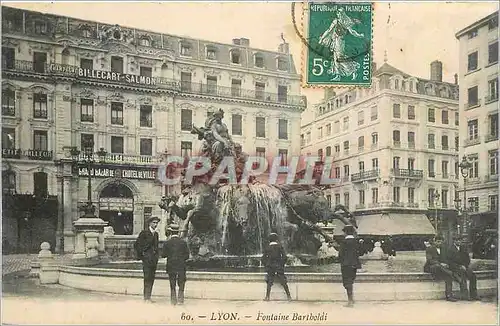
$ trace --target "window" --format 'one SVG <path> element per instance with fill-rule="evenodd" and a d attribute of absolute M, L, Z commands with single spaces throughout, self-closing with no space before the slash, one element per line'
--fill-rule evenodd
<path fill-rule="evenodd" d="M 496 150 L 491 150 L 488 152 L 489 162 L 489 169 L 488 173 L 491 177 L 492 176 L 498 175 L 498 150 L 494 149 Z"/>
<path fill-rule="evenodd" d="M 305 139 L 304 134 L 301 134 L 300 137 L 300 142 L 301 146 L 304 146 L 305 144 Z"/>
<path fill-rule="evenodd" d="M 92 32 L 91 30 L 87 28 L 83 28 L 81 31 L 81 33 L 82 37 L 87 38 L 91 38 L 92 36 Z"/>
<path fill-rule="evenodd" d="M 473 154 L 469 156 L 468 159 L 471 164 L 471 168 L 469 170 L 469 178 L 478 178 L 479 170 L 478 154 Z"/>
<path fill-rule="evenodd" d="M 428 108 L 428 122 L 435 122 L 435 109 L 433 108 Z"/>
<path fill-rule="evenodd" d="M 258 137 L 262 138 L 266 137 L 266 118 L 264 117 L 256 117 L 256 121 L 255 119 L 256 125 L 256 137 Z"/>
<path fill-rule="evenodd" d="M 372 169 L 374 170 L 378 170 L 379 167 L 378 158 L 373 158 L 372 161 Z"/>
<path fill-rule="evenodd" d="M 265 159 L 266 153 L 266 151 L 264 147 L 256 147 L 256 156 Z M 253 165 L 253 169 L 257 169 L 260 165 L 260 163 L 256 162 Z"/>
<path fill-rule="evenodd" d="M 319 148 L 321 149 L 318 149 L 317 154 L 318 157 L 322 160 L 323 160 L 323 149 Z"/>
<path fill-rule="evenodd" d="M 455 112 L 455 125 L 458 126 L 460 121 L 459 120 L 459 112 Z"/>
<path fill-rule="evenodd" d="M 80 136 L 80 149 L 81 151 L 85 151 L 86 149 L 90 151 L 93 151 L 95 146 L 94 137 L 94 135 L 92 134 L 83 134 L 83 132 Z"/>
<path fill-rule="evenodd" d="M 80 61 L 80 68 L 84 69 L 93 70 L 93 61 L 94 60 L 90 59 L 81 58 Z"/>
<path fill-rule="evenodd" d="M 349 150 L 349 141 L 344 141 L 343 145 L 344 149 L 344 151 L 348 152 Z"/>
<path fill-rule="evenodd" d="M 371 106 L 371 121 L 375 121 L 377 119 L 378 115 L 378 110 L 377 106 L 373 106 L 372 108 Z"/>
<path fill-rule="evenodd" d="M 448 136 L 446 135 L 442 135 L 441 140 L 442 148 L 443 150 L 447 150 L 449 149 L 448 140 Z"/>
<path fill-rule="evenodd" d="M 363 190 L 359 190 L 359 203 L 360 205 L 364 205 L 365 203 L 365 191 Z"/>
<path fill-rule="evenodd" d="M 81 121 L 84 122 L 93 122 L 94 120 L 94 100 L 92 99 L 86 99 L 82 98 L 81 100 L 80 98 L 81 114 Z"/>
<path fill-rule="evenodd" d="M 408 170 L 414 170 L 415 164 L 415 158 L 408 158 Z"/>
<path fill-rule="evenodd" d="M 394 187 L 393 190 L 393 202 L 398 203 L 400 202 L 400 187 Z"/>
<path fill-rule="evenodd" d="M 328 203 L 328 205 L 331 209 L 331 205 L 332 203 L 331 204 L 332 198 L 332 196 L 330 195 L 326 195 L 326 199 Z"/>
<path fill-rule="evenodd" d="M 111 58 L 111 72 L 122 73 L 123 73 L 123 57 L 113 56 Z"/>
<path fill-rule="evenodd" d="M 331 156 L 331 146 L 327 146 L 325 152 L 326 154 L 324 155 L 328 156 L 326 157 Z"/>
<path fill-rule="evenodd" d="M 449 119 L 448 112 L 447 110 L 443 110 L 442 113 L 442 124 L 449 124 Z"/>
<path fill-rule="evenodd" d="M 340 194 L 336 193 L 338 194 L 335 194 L 335 204 L 336 206 L 340 204 Z"/>
<path fill-rule="evenodd" d="M 455 151 L 459 151 L 459 136 L 455 136 Z"/>
<path fill-rule="evenodd" d="M 331 136 L 332 131 L 332 127 L 330 122 L 329 124 L 326 125 L 326 136 Z"/>
<path fill-rule="evenodd" d="M 411 120 L 415 120 L 415 106 L 413 105 L 408 105 L 408 119 Z"/>
<path fill-rule="evenodd" d="M 393 103 L 393 118 L 401 118 L 400 105 L 395 103 L 394 105 Z"/>
<path fill-rule="evenodd" d="M 448 177 L 448 166 L 449 162 L 443 160 L 442 163 L 442 177 L 443 179 L 447 179 Z"/>
<path fill-rule="evenodd" d="M 2 47 L 2 68 L 5 69 L 14 69 L 15 67 L 15 50 L 14 48 L 6 47 Z"/>
<path fill-rule="evenodd" d="M 306 135 L 306 142 L 309 143 L 311 142 L 311 132 L 307 132 Z"/>
<path fill-rule="evenodd" d="M 33 149 L 36 150 L 47 151 L 48 149 L 48 135 L 47 131 L 38 130 L 34 130 L 33 133 L 34 138 L 33 139 Z"/>
<path fill-rule="evenodd" d="M 365 124 L 364 123 L 364 111 L 359 111 L 358 114 L 358 126 L 361 125 Z"/>
<path fill-rule="evenodd" d="M 359 138 L 358 136 L 358 150 L 360 151 L 364 150 L 364 136 L 360 136 Z"/>
<path fill-rule="evenodd" d="M 8 128 L 2 127 L 2 149 L 15 149 L 16 144 L 15 139 L 15 129 L 13 128 Z"/>
<path fill-rule="evenodd" d="M 236 64 L 241 64 L 241 58 L 240 51 L 238 49 L 234 49 L 230 51 L 231 61 L 231 63 Z"/>
<path fill-rule="evenodd" d="M 241 95 L 241 80 L 237 79 L 232 79 L 231 84 L 231 95 L 234 97 L 240 97 Z"/>
<path fill-rule="evenodd" d="M 394 86 L 396 87 L 394 87 L 397 91 L 399 88 L 399 86 L 400 84 L 398 79 L 395 79 L 394 82 Z"/>
<path fill-rule="evenodd" d="M 286 103 L 288 99 L 287 93 L 288 89 L 288 87 L 283 85 L 279 85 L 278 88 L 278 101 L 282 103 Z"/>
<path fill-rule="evenodd" d="M 264 57 L 260 54 L 255 54 L 254 59 L 254 65 L 259 68 L 264 68 Z"/>
<path fill-rule="evenodd" d="M 468 199 L 469 203 L 469 207 L 472 212 L 478 212 L 479 210 L 479 198 L 477 197 L 471 197 Z"/>
<path fill-rule="evenodd" d="M 278 58 L 277 62 L 277 66 L 278 70 L 284 71 L 288 71 L 288 60 L 284 58 Z"/>
<path fill-rule="evenodd" d="M 343 131 L 347 131 L 349 128 L 349 117 L 344 117 L 343 120 Z"/>
<path fill-rule="evenodd" d="M 152 156 L 152 139 L 148 138 L 141 138 L 140 141 L 140 155 L 143 155 Z"/>
<path fill-rule="evenodd" d="M 181 56 L 191 56 L 192 50 L 192 48 L 190 44 L 186 43 L 181 43 L 181 45 L 180 52 Z"/>
<path fill-rule="evenodd" d="M 498 86 L 498 77 L 495 78 L 488 81 L 488 90 L 487 101 L 493 101 L 498 100 L 499 91 Z"/>
<path fill-rule="evenodd" d="M 377 202 L 378 204 L 378 188 L 372 188 L 372 203 L 376 204 Z"/>
<path fill-rule="evenodd" d="M 279 119 L 278 124 L 278 138 L 283 140 L 287 140 L 288 138 L 288 120 L 284 119 Z"/>
<path fill-rule="evenodd" d="M 141 105 L 140 108 L 140 127 L 152 127 L 152 106 L 150 105 Z"/>
<path fill-rule="evenodd" d="M 264 99 L 265 89 L 265 83 L 257 82 L 255 84 L 255 95 L 256 99 L 260 99 L 262 100 Z"/>
<path fill-rule="evenodd" d="M 33 175 L 33 179 L 34 191 L 33 191 L 36 196 L 45 197 L 48 195 L 48 177 L 47 173 L 43 172 L 35 172 Z"/>
<path fill-rule="evenodd" d="M 400 131 L 398 130 L 394 130 L 393 133 L 393 143 L 395 147 L 399 147 L 400 145 Z"/>
<path fill-rule="evenodd" d="M 210 94 L 217 94 L 217 88 L 218 90 L 217 83 L 217 77 L 215 76 L 207 76 L 207 81 L 206 79 L 207 85 L 207 93 Z"/>
<path fill-rule="evenodd" d="M 344 206 L 347 208 L 349 208 L 349 193 L 344 193 Z"/>
<path fill-rule="evenodd" d="M 344 165 L 344 176 L 348 177 L 350 175 L 350 171 L 348 170 L 350 170 L 349 165 Z"/>
<path fill-rule="evenodd" d="M 468 72 L 476 70 L 478 67 L 478 52 L 476 51 L 474 52 L 469 54 L 468 57 Z"/>
<path fill-rule="evenodd" d="M 278 154 L 280 157 L 280 165 L 283 166 L 287 166 L 288 164 L 287 158 L 288 152 L 288 150 L 286 149 L 280 149 L 278 150 Z"/>
<path fill-rule="evenodd" d="M 491 139 L 498 139 L 498 127 L 499 129 L 498 120 L 498 113 L 496 113 L 488 116 L 488 138 Z"/>
<path fill-rule="evenodd" d="M 399 170 L 400 168 L 400 157 L 396 157 L 398 156 L 394 157 L 393 158 L 393 169 L 395 170 Z"/>
<path fill-rule="evenodd" d="M 412 187 L 408 188 L 408 203 L 414 203 L 415 201 L 415 188 L 410 188 Z"/>
<path fill-rule="evenodd" d="M 441 192 L 441 204 L 442 208 L 447 208 L 448 206 L 448 190 L 446 189 L 442 189 Z"/>
<path fill-rule="evenodd" d="M 191 131 L 192 129 L 193 122 L 192 121 L 192 110 L 188 109 L 182 109 L 181 112 L 181 130 L 184 131 Z"/>
<path fill-rule="evenodd" d="M 488 211 L 497 211 L 498 209 L 498 195 L 489 195 L 488 202 Z"/>
<path fill-rule="evenodd" d="M 233 114 L 232 117 L 232 135 L 242 135 L 242 116 L 238 114 Z"/>
<path fill-rule="evenodd" d="M 118 154 L 123 154 L 124 152 L 124 138 L 120 136 L 111 136 L 111 153 Z"/>
<path fill-rule="evenodd" d="M 37 93 L 33 94 L 33 110 L 34 108 L 33 117 L 35 118 L 46 119 L 48 118 L 47 99 L 47 95 L 45 94 L 40 93 Z"/>
<path fill-rule="evenodd" d="M 123 103 L 119 102 L 112 102 L 111 105 L 111 124 L 119 125 L 123 125 Z"/>
<path fill-rule="evenodd" d="M 140 69 L 140 76 L 151 77 L 152 77 L 152 69 L 151 67 L 147 67 L 141 66 Z"/>
<path fill-rule="evenodd" d="M 47 54 L 43 52 L 34 52 L 33 55 L 33 67 L 35 72 L 40 73 L 45 73 L 46 66 L 47 60 Z"/>
<path fill-rule="evenodd" d="M 181 153 L 182 157 L 191 157 L 192 155 L 192 143 L 188 141 L 181 141 Z"/>
<path fill-rule="evenodd" d="M 433 159 L 429 159 L 428 162 L 428 176 L 432 178 L 436 177 L 435 176 L 435 160 Z"/>
<path fill-rule="evenodd" d="M 478 96 L 478 88 L 479 87 L 475 86 L 468 89 L 468 99 L 467 106 L 470 107 L 476 106 L 479 105 Z"/>
<path fill-rule="evenodd" d="M 358 162 L 358 164 L 359 172 L 363 172 L 365 170 L 364 163 L 365 162 L 362 161 Z"/>
<path fill-rule="evenodd" d="M 378 144 L 378 133 L 374 132 L 376 133 L 372 133 L 371 138 L 372 136 L 372 146 L 374 146 Z"/>
<path fill-rule="evenodd" d="M 217 53 L 215 48 L 207 48 L 206 54 L 206 58 L 210 60 L 215 60 L 217 59 L 217 55 L 216 55 Z"/>
<path fill-rule="evenodd" d="M 192 91 L 191 90 L 191 84 L 192 74 L 189 72 L 181 72 L 181 91 L 186 92 Z"/>
<path fill-rule="evenodd" d="M 2 115 L 7 116 L 15 116 L 15 91 L 10 89 L 3 89 L 2 92 Z"/>
<path fill-rule="evenodd" d="M 335 153 L 340 153 L 341 149 L 340 151 L 340 145 L 335 145 L 335 147 L 334 145 Z"/>
<path fill-rule="evenodd" d="M 488 64 L 492 64 L 496 62 L 498 62 L 498 41 L 495 42 L 488 45 Z"/>
<path fill-rule="evenodd" d="M 428 191 L 428 206 L 430 207 L 434 207 L 435 205 L 435 196 L 436 190 L 433 188 L 429 188 Z"/>
<path fill-rule="evenodd" d="M 37 34 L 43 35 L 47 33 L 47 25 L 45 22 L 39 21 L 35 21 L 34 24 L 34 32 Z"/>
<path fill-rule="evenodd" d="M 415 148 L 415 133 L 413 132 L 408 132 L 408 147 L 412 149 Z"/>
<path fill-rule="evenodd" d="M 479 120 L 476 119 L 468 121 L 468 138 L 469 140 L 473 140 L 478 139 L 478 121 Z"/>

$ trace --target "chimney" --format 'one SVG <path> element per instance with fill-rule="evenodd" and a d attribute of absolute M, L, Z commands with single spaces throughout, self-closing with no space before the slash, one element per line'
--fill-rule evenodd
<path fill-rule="evenodd" d="M 455 85 L 458 85 L 458 75 L 456 72 L 454 75 L 454 81 Z"/>
<path fill-rule="evenodd" d="M 289 54 L 289 43 L 288 43 L 284 42 L 286 43 L 281 43 L 278 48 L 278 52 L 285 54 Z"/>
<path fill-rule="evenodd" d="M 250 40 L 247 38 L 240 38 L 240 45 L 247 47 L 251 46 L 250 45 Z"/>
<path fill-rule="evenodd" d="M 437 60 L 434 60 L 430 65 L 431 69 L 430 80 L 435 81 L 442 82 L 442 62 Z"/>
<path fill-rule="evenodd" d="M 241 41 L 240 43 L 240 38 L 234 38 L 232 41 L 234 45 L 240 45 Z"/>

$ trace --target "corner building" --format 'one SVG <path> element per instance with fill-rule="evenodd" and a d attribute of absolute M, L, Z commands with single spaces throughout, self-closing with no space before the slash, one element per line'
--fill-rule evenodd
<path fill-rule="evenodd" d="M 92 200 L 97 209 L 98 215 L 113 227 L 116 239 L 132 238 L 145 227 L 144 221 L 151 215 L 164 215 L 157 205 L 162 195 L 176 189 L 168 189 L 157 181 L 158 165 L 166 155 L 196 155 L 201 145 L 196 136 L 190 133 L 192 124 L 202 126 L 209 115 L 220 109 L 224 110 L 226 123 L 234 140 L 242 145 L 244 151 L 251 155 L 287 156 L 300 151 L 299 131 L 301 113 L 307 102 L 300 94 L 300 80 L 286 42 L 280 44 L 277 52 L 250 48 L 250 40 L 243 38 L 234 39 L 232 44 L 224 44 L 72 18 L 2 7 L 2 162 L 4 195 L 12 204 L 3 208 L 3 238 L 7 240 L 13 252 L 37 252 L 41 241 L 48 241 L 59 250 L 71 252 L 74 246 L 73 222 L 83 213 L 78 208 L 87 201 L 87 172 L 81 156 L 77 159 L 70 155 L 71 148 L 82 149 L 82 143 L 92 139 L 95 153 L 102 147 L 107 153 L 103 159 L 94 154 L 95 162 L 91 183 Z M 28 208 L 18 199 L 28 193 L 40 211 L 50 198 L 54 203 L 53 208 L 41 225 L 39 212 L 33 209 L 26 220 L 20 218 Z M 23 243 L 24 234 L 29 235 L 30 243 Z M 37 189 L 42 189 L 45 196 L 40 196 Z"/>
<path fill-rule="evenodd" d="M 450 230 L 456 222 L 456 212 L 453 207 L 453 200 L 458 180 L 457 170 L 458 158 L 458 84 L 442 81 L 442 63 L 436 60 L 430 64 L 430 79 L 412 76 L 390 65 L 385 57 L 383 65 L 378 68 L 373 66 L 374 76 L 371 88 L 360 88 L 336 93 L 331 90 L 325 90 L 324 100 L 315 109 L 315 120 L 301 127 L 302 154 L 323 157 L 333 157 L 331 176 L 340 179 L 339 183 L 332 186 L 327 196 L 332 206 L 343 204 L 358 217 L 360 235 L 371 236 L 396 235 L 395 246 L 402 249 L 422 248 L 422 239 L 414 236 L 434 234 L 436 227 L 441 231 Z"/>

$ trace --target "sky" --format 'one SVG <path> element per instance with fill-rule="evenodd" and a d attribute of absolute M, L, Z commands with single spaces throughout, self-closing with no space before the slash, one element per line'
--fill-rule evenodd
<path fill-rule="evenodd" d="M 77 2 L 33 3 L 7 2 L 3 1 L 4 5 L 55 14 L 183 36 L 203 39 L 230 44 L 232 39 L 242 37 L 249 38 L 251 47 L 269 50 L 276 50 L 281 42 L 281 32 L 289 44 L 298 71 L 301 71 L 301 58 L 302 44 L 293 27 L 290 2 L 225 2 L 173 2 L 166 3 L 152 2 L 98 2 L 82 3 Z M 373 52 L 375 62 L 380 66 L 384 61 L 384 53 L 387 53 L 388 63 L 407 73 L 418 77 L 429 78 L 431 61 L 438 60 L 443 61 L 443 81 L 454 82 L 454 74 L 458 72 L 458 42 L 454 33 L 497 10 L 499 2 L 400 2 L 396 3 L 376 2 L 374 11 Z M 308 97 L 309 108 L 322 99 L 323 89 L 302 89 L 302 94 Z M 301 22 L 301 3 L 296 3 L 296 20 Z M 308 115 L 306 111 L 303 121 L 307 123 Z"/>

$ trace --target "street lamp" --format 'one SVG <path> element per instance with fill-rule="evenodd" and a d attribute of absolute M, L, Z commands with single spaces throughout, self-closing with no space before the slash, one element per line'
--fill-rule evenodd
<path fill-rule="evenodd" d="M 76 147 L 72 147 L 70 151 L 72 158 L 73 162 L 77 167 L 79 163 L 84 164 L 87 169 L 88 180 L 87 195 L 87 204 L 82 208 L 85 212 L 84 218 L 91 218 L 95 217 L 95 207 L 92 203 L 92 191 L 91 184 L 92 176 L 91 172 L 93 167 L 95 163 L 95 156 L 93 151 L 94 147 L 94 141 L 91 139 L 82 139 L 82 151 L 78 150 Z M 99 158 L 99 161 L 102 162 L 106 156 L 107 152 L 101 147 L 99 151 L 96 153 Z"/>
<path fill-rule="evenodd" d="M 462 213 L 463 215 L 462 220 L 461 235 L 463 239 L 464 241 L 466 236 L 467 218 L 467 210 L 466 203 L 467 199 L 466 194 L 466 185 L 467 179 L 469 176 L 470 169 L 473 165 L 468 161 L 466 156 L 462 156 L 462 160 L 458 166 L 460 168 L 462 176 L 464 179 L 464 185 L 463 192 L 464 190 L 463 199 L 463 208 Z"/>
<path fill-rule="evenodd" d="M 439 202 L 440 196 L 438 190 L 434 189 L 432 196 L 434 204 L 435 212 L 435 219 L 434 224 L 435 222 L 435 229 L 437 235 L 438 233 L 438 218 L 437 207 Z"/>

